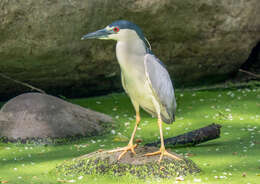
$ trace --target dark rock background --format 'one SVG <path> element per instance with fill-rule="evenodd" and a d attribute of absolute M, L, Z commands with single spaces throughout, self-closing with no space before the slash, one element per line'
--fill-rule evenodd
<path fill-rule="evenodd" d="M 130 20 L 140 26 L 151 44 L 153 52 L 165 63 L 175 83 L 175 86 L 192 85 L 199 83 L 221 81 L 236 71 L 248 58 L 252 50 L 260 40 L 260 5 L 259 0 L 199 0 L 195 1 L 185 0 L 88 0 L 81 1 L 75 0 L 66 0 L 62 1 L 52 0 L 0 0 L 0 72 L 15 79 L 28 83 L 42 89 L 51 94 L 75 97 L 104 94 L 113 91 L 121 90 L 120 71 L 115 55 L 115 42 L 95 40 L 81 41 L 80 39 L 83 34 L 102 28 L 114 21 L 120 19 Z M 0 100 L 4 100 L 26 91 L 30 90 L 9 80 L 0 78 Z"/>

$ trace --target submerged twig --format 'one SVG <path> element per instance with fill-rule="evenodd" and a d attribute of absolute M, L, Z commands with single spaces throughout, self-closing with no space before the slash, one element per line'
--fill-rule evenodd
<path fill-rule="evenodd" d="M 33 90 L 37 91 L 41 93 L 46 94 L 46 92 L 41 89 L 35 87 L 27 83 L 19 81 L 8 76 L 2 73 L 0 73 L 0 76 L 4 78 L 12 81 L 16 83 L 20 84 L 29 88 Z"/>

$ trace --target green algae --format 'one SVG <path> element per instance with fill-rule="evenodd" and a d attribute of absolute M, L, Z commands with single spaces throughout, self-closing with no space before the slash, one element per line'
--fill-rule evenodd
<path fill-rule="evenodd" d="M 152 148 L 142 147 L 136 149 L 137 156 L 129 155 L 131 154 L 127 153 L 123 161 L 117 160 L 118 154 L 114 153 L 109 153 L 106 151 L 99 152 L 95 152 L 65 162 L 57 166 L 55 170 L 59 177 L 61 176 L 100 175 L 123 176 L 132 176 L 145 179 L 146 178 L 156 177 L 163 178 L 167 178 L 180 176 L 184 176 L 200 172 L 200 170 L 195 163 L 188 159 L 184 158 L 181 160 L 175 160 L 170 158 L 164 157 L 162 161 L 158 164 L 158 157 L 154 156 L 146 160 L 146 158 L 140 155 L 143 151 L 152 150 L 157 150 L 157 148 Z"/>

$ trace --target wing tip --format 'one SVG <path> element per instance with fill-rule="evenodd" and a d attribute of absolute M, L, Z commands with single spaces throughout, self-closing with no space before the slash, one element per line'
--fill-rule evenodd
<path fill-rule="evenodd" d="M 175 116 L 174 113 L 170 119 L 169 118 L 165 118 L 165 117 L 161 115 L 163 122 L 167 123 L 168 124 L 173 124 L 171 123 L 175 122 Z"/>

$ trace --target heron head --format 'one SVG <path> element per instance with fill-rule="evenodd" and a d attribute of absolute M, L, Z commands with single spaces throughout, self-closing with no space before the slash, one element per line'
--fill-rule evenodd
<path fill-rule="evenodd" d="M 129 40 L 138 39 L 144 40 L 144 36 L 140 28 L 135 24 L 131 22 L 124 20 L 118 20 L 120 21 L 116 21 L 110 24 L 103 29 L 90 33 L 89 33 L 85 35 L 81 38 L 82 40 L 87 39 L 107 39 L 119 41 L 125 41 Z"/>

